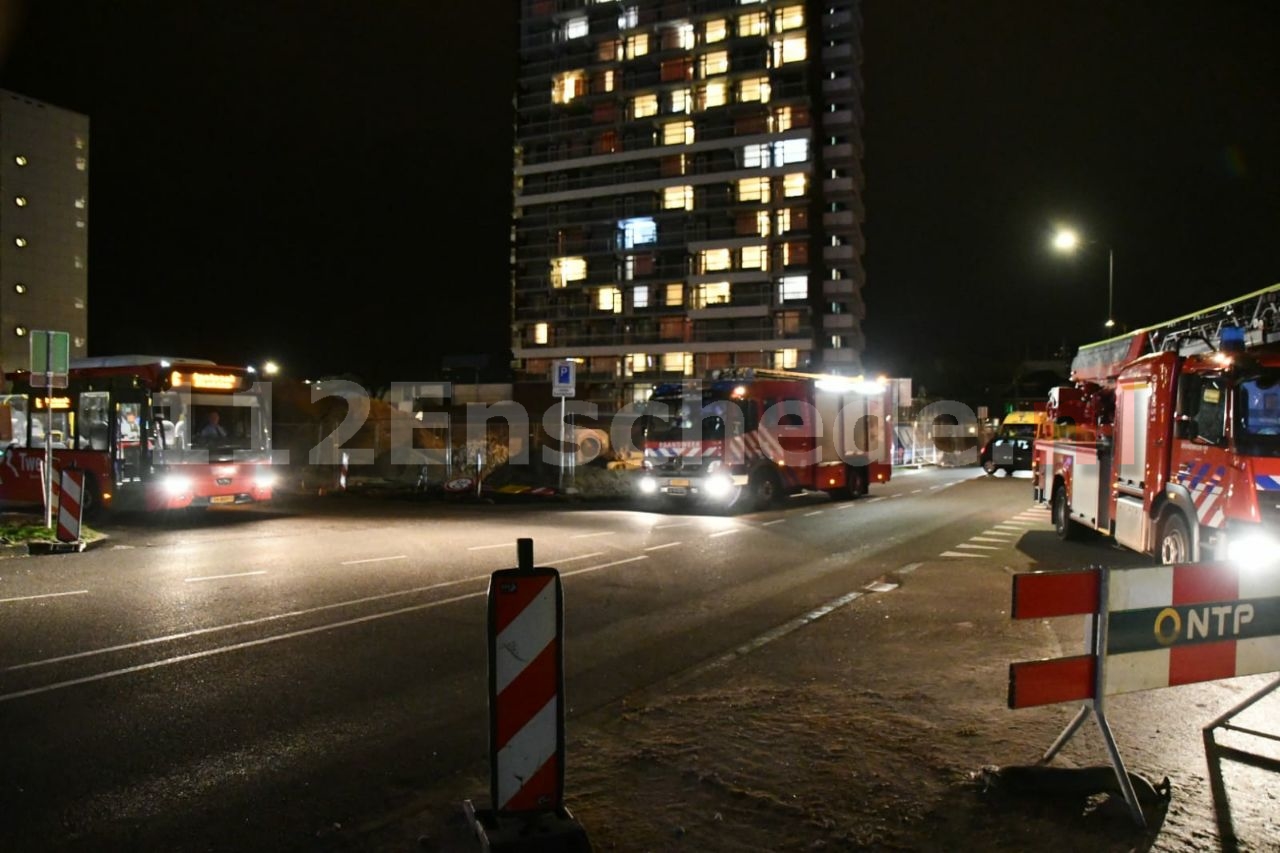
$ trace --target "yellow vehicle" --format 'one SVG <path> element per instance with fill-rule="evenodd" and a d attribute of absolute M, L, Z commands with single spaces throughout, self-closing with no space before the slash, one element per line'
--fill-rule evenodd
<path fill-rule="evenodd" d="M 1008 413 L 994 436 L 981 448 L 979 461 L 987 475 L 993 475 L 1000 469 L 1011 475 L 1015 470 L 1030 470 L 1032 466 L 1032 450 L 1037 433 L 1046 416 L 1045 411 L 1017 411 Z"/>

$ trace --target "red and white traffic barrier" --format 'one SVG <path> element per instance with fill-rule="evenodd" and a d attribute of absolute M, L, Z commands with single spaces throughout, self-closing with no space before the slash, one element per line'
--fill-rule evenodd
<path fill-rule="evenodd" d="M 1280 571 L 1243 569 L 1227 562 L 1113 570 L 1106 568 L 1025 573 L 1013 577 L 1013 619 L 1036 619 L 1074 615 L 1088 616 L 1085 653 L 1071 657 L 1012 663 L 1009 672 L 1008 706 L 1013 709 L 1077 700 L 1089 700 L 1040 761 L 1048 762 L 1094 712 L 1126 800 L 1138 824 L 1146 826 L 1144 817 L 1106 721 L 1104 703 L 1106 696 L 1235 677 L 1280 671 Z"/>
<path fill-rule="evenodd" d="M 56 529 L 56 537 L 59 542 L 72 544 L 79 543 L 82 517 L 82 499 L 84 479 L 84 472 L 78 469 L 64 468 L 61 472 L 59 489 L 58 514 Z"/>
<path fill-rule="evenodd" d="M 584 831 L 564 806 L 565 739 L 564 734 L 563 597 L 559 573 L 555 568 L 533 566 L 532 539 L 519 539 L 517 568 L 493 572 L 488 593 L 488 666 L 490 770 L 490 809 L 476 810 L 469 801 L 463 802 L 467 817 L 485 849 L 549 849 L 538 845 L 555 838 L 567 850 L 590 850 Z"/>

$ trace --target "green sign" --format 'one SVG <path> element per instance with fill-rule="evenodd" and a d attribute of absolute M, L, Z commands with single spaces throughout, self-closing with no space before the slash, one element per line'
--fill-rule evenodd
<path fill-rule="evenodd" d="M 53 374 L 52 386 L 57 387 L 66 387 L 69 364 L 70 332 L 35 330 L 30 333 L 31 374 L 33 384 L 39 384 L 42 375 Z"/>

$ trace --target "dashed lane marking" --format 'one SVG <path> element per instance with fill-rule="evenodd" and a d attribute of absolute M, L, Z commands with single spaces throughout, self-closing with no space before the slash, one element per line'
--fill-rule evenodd
<path fill-rule="evenodd" d="M 346 561 L 341 562 L 340 565 L 355 565 L 369 563 L 407 559 L 407 555 L 390 556 Z"/>
<path fill-rule="evenodd" d="M 816 510 L 805 513 L 805 517 L 809 517 L 823 514 L 823 510 Z"/>
<path fill-rule="evenodd" d="M 787 520 L 783 518 L 781 519 L 776 519 L 765 522 L 763 522 L 761 526 L 769 526 L 783 523 Z"/>
<path fill-rule="evenodd" d="M 643 550 L 647 552 L 654 551 L 677 546 L 683 543 L 678 541 L 676 542 L 671 542 L 644 548 Z"/>
<path fill-rule="evenodd" d="M 961 543 L 955 546 L 957 548 L 962 548 L 993 551 L 1002 549 L 995 546 L 987 545 L 965 543 Z"/>
<path fill-rule="evenodd" d="M 0 599 L 0 603 L 25 601 L 49 598 L 67 596 L 88 594 L 88 590 L 79 590 L 77 591 L 72 591 L 32 595 L 15 597 Z"/>
<path fill-rule="evenodd" d="M 945 557 L 979 558 L 984 558 L 988 555 L 953 551 L 948 550 L 941 553 L 940 556 Z"/>
<path fill-rule="evenodd" d="M 207 576 L 185 578 L 184 582 L 189 583 L 234 578 L 264 575 L 268 572 L 264 570 L 248 572 Z"/>

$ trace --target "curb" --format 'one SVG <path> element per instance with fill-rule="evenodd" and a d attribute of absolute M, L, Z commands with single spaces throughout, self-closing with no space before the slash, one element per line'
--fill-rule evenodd
<path fill-rule="evenodd" d="M 16 549 L 12 556 L 24 555 L 37 556 L 53 554 L 79 553 L 99 547 L 106 543 L 110 537 L 105 535 L 91 541 L 82 541 L 74 543 L 68 543 L 49 541 L 35 541 L 24 544 L 4 546 L 9 549 Z"/>

